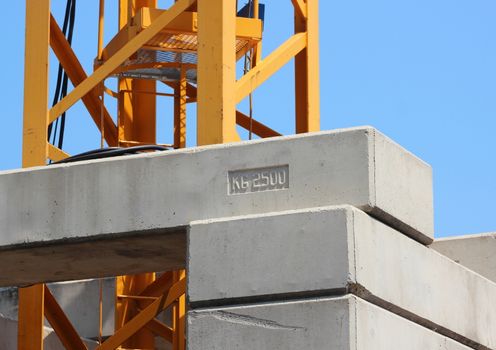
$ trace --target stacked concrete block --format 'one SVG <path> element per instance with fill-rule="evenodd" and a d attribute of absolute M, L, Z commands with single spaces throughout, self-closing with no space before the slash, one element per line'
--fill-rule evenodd
<path fill-rule="evenodd" d="M 107 279 L 99 280 L 94 279 L 48 284 L 49 289 L 57 301 L 64 311 L 78 333 L 82 338 L 97 340 L 100 333 L 99 321 L 100 313 L 100 286 L 103 293 L 101 298 L 102 304 L 102 334 L 104 337 L 113 334 L 114 328 L 115 279 Z M 0 289 L 0 318 L 10 325 L 7 329 L 13 329 L 12 322 L 16 322 L 18 309 L 18 293 L 15 287 Z M 0 338 L 7 338 L 3 332 L 0 326 Z M 47 329 L 50 330 L 50 324 L 45 322 Z M 8 347 L 4 347 L 0 346 L 0 349 L 11 349 Z"/>
<path fill-rule="evenodd" d="M 484 278 L 431 249 L 417 242 L 351 206 L 329 207 L 192 223 L 189 232 L 188 268 L 189 272 L 189 301 L 193 308 L 273 301 L 296 300 L 317 296 L 352 294 L 419 325 L 474 348 L 496 349 L 496 309 L 496 284 Z M 195 330 L 194 318 L 189 325 Z"/>
<path fill-rule="evenodd" d="M 185 229 L 191 221 L 331 205 L 350 204 L 389 224 L 421 242 L 430 243 L 433 237 L 432 193 L 431 168 L 372 128 L 356 128 L 308 135 L 285 137 L 228 145 L 209 146 L 157 154 L 132 156 L 4 172 L 0 173 L 0 250 L 0 265 L 8 267 L 8 273 L 0 275 L 0 286 L 27 284 L 43 281 L 69 280 L 155 270 L 177 269 L 185 265 Z M 24 276 L 19 282 L 15 276 Z"/>
<path fill-rule="evenodd" d="M 275 349 L 347 350 L 386 349 L 496 349 L 496 284 L 441 254 L 427 245 L 433 242 L 432 174 L 429 166 L 372 128 L 366 127 L 226 145 L 202 147 L 159 154 L 133 156 L 0 173 L 0 223 L 5 229 L 0 239 L 0 265 L 8 266 L 8 273 L 0 276 L 0 286 L 79 278 L 92 274 L 99 277 L 122 273 L 121 267 L 133 273 L 188 268 L 188 350 Z M 3 193 L 17 202 L 17 208 L 12 209 Z M 61 261 L 70 268 L 60 271 Z M 17 260 L 23 262 L 18 267 L 10 263 Z"/>
<path fill-rule="evenodd" d="M 426 246 L 432 236 L 432 184 L 428 167 L 390 141 L 377 135 L 373 145 L 375 160 L 368 159 L 369 166 L 384 185 L 367 194 L 366 202 L 380 202 L 380 208 L 371 210 L 352 201 L 343 200 L 339 206 L 318 206 L 302 209 L 206 220 L 193 222 L 188 229 L 188 298 L 191 308 L 188 320 L 188 342 L 190 350 L 205 349 L 413 349 L 496 349 L 496 333 L 496 285 Z M 364 179 L 355 176 L 356 188 L 360 188 Z M 425 228 L 412 234 L 411 227 Z M 403 186 L 394 184 L 399 178 Z"/>
<path fill-rule="evenodd" d="M 0 349 L 5 350 L 13 350 L 17 349 L 17 331 L 18 325 L 16 319 L 11 319 L 4 317 L 0 314 Z M 64 350 L 67 349 L 63 346 L 54 330 L 48 327 L 44 327 L 43 336 L 43 341 L 44 349 L 49 350 Z M 88 350 L 92 350 L 98 348 L 98 343 L 93 340 L 83 339 L 83 341 L 86 346 Z"/>
<path fill-rule="evenodd" d="M 50 241 L 84 238 L 88 239 L 106 235 L 188 226 L 190 221 L 330 205 L 351 204 L 387 222 L 424 242 L 431 243 L 433 236 L 432 193 L 431 170 L 427 165 L 372 128 L 352 129 L 284 137 L 226 145 L 218 145 L 173 151 L 162 154 L 140 155 L 11 171 L 0 173 L 0 221 L 3 231 L 0 246 L 26 245 Z"/>
<path fill-rule="evenodd" d="M 496 282 L 496 233 L 486 233 L 482 234 L 478 234 L 463 236 L 444 238 L 435 240 L 430 246 L 433 249 L 489 279 Z"/>
<path fill-rule="evenodd" d="M 191 311 L 188 320 L 188 349 L 212 350 L 222 349 L 237 350 L 256 349 L 287 350 L 293 349 L 372 350 L 400 349 L 405 350 L 424 350 L 428 349 L 445 350 L 466 350 L 470 348 L 426 328 L 416 324 L 352 295 L 340 296 L 342 297 L 310 298 L 293 301 L 285 301 L 219 308 L 209 308 Z"/>

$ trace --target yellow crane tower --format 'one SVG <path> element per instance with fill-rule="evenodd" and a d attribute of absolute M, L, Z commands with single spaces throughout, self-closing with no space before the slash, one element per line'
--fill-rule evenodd
<path fill-rule="evenodd" d="M 23 167 L 41 166 L 71 157 L 62 149 L 63 125 L 66 111 L 81 100 L 101 133 L 102 143 L 116 149 L 140 146 L 158 146 L 156 140 L 157 97 L 170 97 L 174 100 L 173 121 L 173 144 L 164 147 L 181 148 L 186 147 L 186 103 L 197 103 L 197 146 L 241 141 L 236 128 L 240 126 L 262 138 L 280 135 L 276 131 L 237 110 L 237 105 L 282 67 L 294 58 L 295 68 L 295 117 L 296 133 L 319 131 L 319 65 L 318 0 L 291 0 L 294 10 L 294 34 L 273 52 L 262 56 L 262 23 L 259 0 L 252 0 L 240 11 L 237 0 L 177 0 L 167 9 L 157 8 L 157 0 L 117 0 L 115 9 L 118 13 L 119 31 L 105 47 L 103 40 L 105 0 L 99 1 L 99 25 L 98 50 L 93 73 L 87 73 L 71 47 L 72 32 L 70 21 L 77 1 L 69 0 L 64 23 L 61 27 L 51 14 L 50 0 L 26 0 L 26 42 L 23 146 Z M 116 333 L 102 342 L 98 349 L 114 349 L 118 348 L 151 349 L 157 336 L 171 342 L 173 349 L 185 349 L 185 270 L 157 274 L 152 272 L 140 275 L 116 277 Z M 43 322 L 47 319 L 67 349 L 87 349 L 45 284 L 19 289 L 19 315 L 18 350 L 39 350 L 43 348 Z M 48 104 L 50 47 L 60 63 L 57 96 L 51 108 Z M 154 317 L 165 308 L 171 308 L 172 324 L 167 326 Z M 248 56 L 248 64 L 244 75 L 236 80 L 236 62 Z M 118 88 L 114 92 L 104 84 L 108 77 L 118 78 Z M 117 111 L 107 110 L 106 99 L 117 99 Z M 163 84 L 171 89 L 170 93 L 158 93 L 156 84 Z M 51 139 L 60 121 L 59 142 Z M 75 89 L 66 91 L 68 79 Z M 270 6 L 277 7 L 281 1 L 271 1 Z M 89 6 L 84 1 L 79 6 Z"/>

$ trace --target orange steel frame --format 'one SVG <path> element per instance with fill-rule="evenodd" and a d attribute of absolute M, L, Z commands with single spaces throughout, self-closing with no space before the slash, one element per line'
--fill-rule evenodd
<path fill-rule="evenodd" d="M 295 66 L 295 126 L 297 133 L 316 131 L 320 129 L 318 0 L 293 0 L 295 32 L 287 41 L 267 56 L 262 59 L 260 42 L 252 51 L 252 62 L 249 72 L 236 81 L 236 19 L 235 14 L 236 0 L 177 0 L 170 8 L 163 12 L 144 30 L 132 38 L 103 62 L 104 0 L 100 0 L 100 14 L 97 62 L 93 74 L 87 75 L 50 11 L 50 0 L 26 0 L 26 39 L 23 149 L 23 167 L 47 165 L 47 160 L 59 161 L 70 155 L 47 142 L 47 126 L 78 101 L 82 101 L 109 146 L 127 146 L 156 143 L 156 97 L 163 95 L 174 97 L 174 148 L 186 147 L 186 103 L 197 102 L 197 145 L 204 145 L 239 141 L 237 125 L 249 130 L 260 137 L 273 137 L 281 134 L 235 109 L 237 105 L 277 71 L 294 58 Z M 185 349 L 185 286 L 186 272 L 182 270 L 164 273 L 159 278 L 153 273 L 117 277 L 116 314 L 116 333 L 101 344 L 97 349 L 115 349 L 119 347 L 153 348 L 156 335 L 173 343 L 173 349 Z M 117 93 L 104 88 L 104 80 L 120 69 L 122 63 L 185 11 L 196 11 L 198 15 L 198 82 L 196 86 L 187 82 L 183 66 L 178 82 L 166 82 L 174 91 L 170 94 L 157 93 L 156 81 L 124 78 L 119 80 Z M 43 350 L 43 322 L 47 319 L 67 349 L 87 349 L 46 285 L 42 284 L 19 289 L 19 313 L 18 350 Z M 51 47 L 75 88 L 53 108 L 48 107 L 49 55 Z M 119 0 L 119 28 L 123 28 L 141 7 L 156 8 L 157 0 Z M 113 120 L 104 103 L 104 92 L 118 99 L 117 124 Z M 155 318 L 169 306 L 172 314 L 172 326 L 167 326 Z M 258 5 L 254 16 L 258 18 Z"/>

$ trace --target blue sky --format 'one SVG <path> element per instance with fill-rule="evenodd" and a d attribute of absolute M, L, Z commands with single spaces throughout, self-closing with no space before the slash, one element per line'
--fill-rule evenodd
<path fill-rule="evenodd" d="M 320 5 L 321 35 L 321 70 L 322 130 L 362 125 L 372 125 L 433 166 L 434 176 L 436 237 L 491 231 L 496 231 L 496 136 L 496 2 L 492 0 L 402 0 L 350 0 L 344 1 L 322 0 Z M 0 140 L 0 170 L 20 167 L 21 154 L 24 39 L 24 0 L 10 2 L 8 16 L 4 16 L 4 27 L 10 31 L 3 37 L 5 50 L 0 58 L 2 68 L 0 101 L 2 106 L 3 136 Z M 292 69 L 291 63 L 254 94 L 255 117 L 285 134 L 293 134 Z M 86 70 L 90 72 L 96 51 L 98 0 L 83 0 L 78 2 L 78 14 L 74 39 L 74 47 Z M 266 22 L 264 44 L 265 55 L 290 36 L 292 28 L 292 10 L 289 0 L 266 1 Z M 99 147 L 99 135 L 81 106 L 77 105 L 69 111 L 66 148 L 71 154 Z M 162 98 L 160 102 L 159 141 L 170 142 L 171 104 Z M 115 33 L 115 0 L 107 0 L 107 15 L 106 36 L 107 42 Z M 53 12 L 60 21 L 66 0 L 52 0 Z M 194 122 L 188 130 L 188 144 L 194 145 Z M 194 118 L 194 106 L 188 109 L 190 120 Z M 55 72 L 56 62 L 52 59 L 51 73 Z M 162 6 L 171 1 L 159 0 Z"/>

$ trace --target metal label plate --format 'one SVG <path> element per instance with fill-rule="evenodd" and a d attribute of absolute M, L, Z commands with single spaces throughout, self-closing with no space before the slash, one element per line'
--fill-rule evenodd
<path fill-rule="evenodd" d="M 280 165 L 282 166 L 277 166 L 253 169 L 230 171 L 228 173 L 228 194 L 232 195 L 252 193 L 267 191 L 283 190 L 289 188 L 289 165 Z"/>

